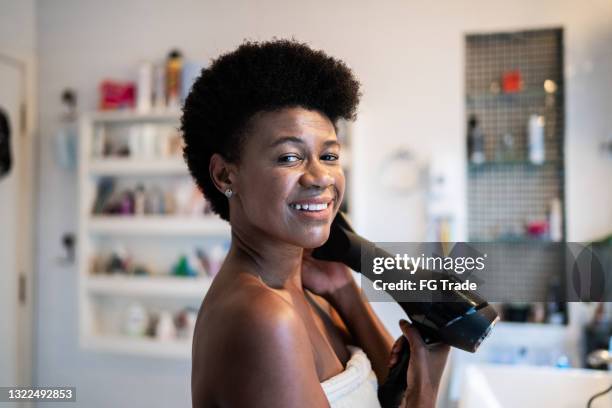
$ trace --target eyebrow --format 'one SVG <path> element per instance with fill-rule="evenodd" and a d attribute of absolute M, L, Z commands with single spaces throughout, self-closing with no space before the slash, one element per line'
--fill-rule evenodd
<path fill-rule="evenodd" d="M 305 144 L 305 143 L 302 139 L 295 136 L 286 136 L 278 139 L 271 143 L 269 147 L 272 148 L 282 144 L 287 143 Z M 324 147 L 332 146 L 332 145 L 336 146 L 340 146 L 340 144 L 337 140 L 329 139 L 331 140 L 326 140 L 323 144 Z"/>

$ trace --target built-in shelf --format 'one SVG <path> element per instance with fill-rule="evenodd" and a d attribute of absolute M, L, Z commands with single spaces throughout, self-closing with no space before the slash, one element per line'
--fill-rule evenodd
<path fill-rule="evenodd" d="M 112 275 L 92 274 L 92 260 L 105 257 L 107 248 L 124 248 L 128 254 L 138 253 L 138 259 L 147 265 L 151 261 L 151 271 L 160 263 L 175 259 L 182 252 L 195 251 L 194 242 L 203 237 L 202 250 L 213 250 L 212 241 L 219 247 L 221 241 L 228 243 L 231 231 L 229 224 L 218 217 L 201 214 L 193 215 L 123 215 L 91 214 L 92 204 L 96 202 L 101 177 L 127 178 L 126 182 L 167 186 L 184 181 L 172 178 L 189 176 L 188 168 L 182 157 L 99 157 L 94 146 L 98 136 L 107 132 L 118 138 L 129 138 L 133 125 L 144 125 L 161 128 L 165 133 L 170 126 L 178 128 L 181 111 L 154 111 L 145 113 L 134 111 L 95 112 L 82 115 L 80 123 L 79 158 L 79 231 L 77 253 L 79 277 L 79 334 L 81 346 L 86 350 L 152 357 L 169 357 L 187 360 L 190 356 L 192 339 L 177 338 L 171 341 L 163 341 L 150 337 L 133 337 L 121 334 L 114 328 L 119 326 L 130 302 L 140 303 L 147 313 L 167 312 L 175 316 L 181 310 L 199 305 L 213 281 L 210 277 L 181 277 L 169 275 Z M 158 132 L 143 132 L 141 137 L 157 138 Z"/>
<path fill-rule="evenodd" d="M 156 357 L 185 359 L 191 357 L 191 339 L 187 340 L 161 341 L 153 338 L 145 337 L 132 337 L 120 335 L 92 335 L 83 337 L 81 343 L 83 348 L 94 351 L 108 352 L 133 355 L 148 357 Z"/>
<path fill-rule="evenodd" d="M 133 276 L 111 275 L 93 275 L 88 278 L 86 285 L 87 290 L 91 293 L 101 295 L 124 296 L 128 297 L 133 296 L 144 296 L 197 299 L 202 299 L 212 282 L 212 279 L 207 277 L 175 277 L 169 276 L 165 277 L 153 276 Z"/>
<path fill-rule="evenodd" d="M 88 118 L 94 123 L 107 122 L 142 122 L 177 121 L 180 119 L 181 111 L 177 110 L 166 110 L 158 111 L 140 112 L 133 110 L 126 110 L 100 111 L 89 114 Z"/>
<path fill-rule="evenodd" d="M 544 169 L 548 169 L 561 166 L 560 161 L 554 160 L 546 161 L 540 164 L 536 164 L 526 160 L 505 160 L 503 161 L 487 161 L 480 164 L 470 163 L 468 166 L 470 171 L 480 171 L 502 169 L 524 168 L 533 170 Z"/>
<path fill-rule="evenodd" d="M 556 27 L 536 30 L 467 34 L 465 45 L 465 121 L 469 158 L 474 151 L 483 151 L 488 161 L 481 164 L 467 163 L 467 235 L 472 243 L 491 243 L 491 248 L 508 249 L 508 254 L 496 260 L 504 272 L 497 284 L 509 293 L 519 294 L 515 299 L 546 299 L 550 292 L 552 283 L 565 278 L 566 259 L 559 243 L 549 237 L 564 237 L 567 223 L 565 216 L 565 154 L 564 131 L 566 122 L 565 113 L 563 30 Z M 532 236 L 527 232 L 536 230 L 547 221 L 552 234 L 544 233 L 540 236 Z M 530 153 L 545 153 L 543 164 L 537 164 L 530 161 Z M 510 93 L 497 92 L 512 82 L 523 90 Z M 560 306 L 555 310 L 546 308 L 546 314 L 566 313 L 564 307 Z M 533 229 L 525 228 L 531 224 Z"/>
<path fill-rule="evenodd" d="M 96 159 L 92 160 L 89 166 L 89 170 L 92 175 L 102 176 L 143 175 L 188 175 L 188 168 L 182 158 L 162 159 L 153 159 L 149 160 L 125 158 L 107 158 L 105 159 Z"/>
<path fill-rule="evenodd" d="M 554 93 L 549 93 L 540 88 L 511 93 L 484 93 L 470 94 L 466 95 L 466 103 L 468 107 L 484 107 L 499 108 L 500 105 L 510 105 L 514 103 L 519 103 L 523 105 L 531 103 L 543 104 L 542 98 L 556 98 L 562 95 L 558 90 Z"/>
<path fill-rule="evenodd" d="M 88 222 L 88 228 L 90 232 L 98 234 L 125 235 L 146 235 L 150 234 L 159 235 L 183 235 L 196 236 L 225 235 L 229 236 L 230 230 L 229 223 L 215 216 L 198 217 L 198 216 L 187 217 L 173 216 L 137 216 L 127 215 L 103 216 L 91 216 Z"/>

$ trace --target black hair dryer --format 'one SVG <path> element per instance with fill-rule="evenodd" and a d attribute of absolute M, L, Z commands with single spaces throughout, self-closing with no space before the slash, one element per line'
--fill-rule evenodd
<path fill-rule="evenodd" d="M 413 325 L 419 332 L 425 343 L 430 346 L 442 343 L 470 352 L 475 352 L 481 343 L 488 335 L 499 318 L 493 307 L 473 291 L 456 290 L 446 291 L 439 301 L 426 302 L 420 301 L 408 302 L 395 299 L 409 317 Z M 339 211 L 332 224 L 329 239 L 324 245 L 312 251 L 312 256 L 317 259 L 344 263 L 353 270 L 369 278 L 374 276 L 361 268 L 362 248 L 373 252 L 373 256 L 390 257 L 393 256 L 354 232 L 343 213 Z M 379 387 L 378 396 L 383 408 L 398 406 L 406 387 L 406 375 L 410 354 L 409 347 L 406 345 L 396 365 L 391 368 L 386 382 Z M 429 273 L 428 278 L 436 276 L 427 271 L 420 271 L 414 275 L 401 271 L 397 271 L 403 278 L 414 279 L 418 275 L 421 279 L 425 273 Z M 446 274 L 443 279 L 450 279 Z M 456 280 L 460 282 L 456 277 L 450 277 Z M 393 298 L 395 293 L 389 293 Z"/>

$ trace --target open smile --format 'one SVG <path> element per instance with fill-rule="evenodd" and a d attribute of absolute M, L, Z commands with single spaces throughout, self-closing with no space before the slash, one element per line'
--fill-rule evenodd
<path fill-rule="evenodd" d="M 324 198 L 319 199 L 312 199 L 299 201 L 289 204 L 289 207 L 295 212 L 302 216 L 312 219 L 327 219 L 331 215 L 333 207 L 334 199 Z"/>

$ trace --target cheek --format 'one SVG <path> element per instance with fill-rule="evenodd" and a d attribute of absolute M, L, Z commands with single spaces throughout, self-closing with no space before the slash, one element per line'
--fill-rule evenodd
<path fill-rule="evenodd" d="M 268 169 L 255 169 L 247 172 L 247 177 L 241 180 L 242 202 L 245 212 L 251 216 L 259 218 L 267 218 L 274 217 L 277 223 L 279 220 L 279 209 L 284 208 L 287 204 L 287 200 L 299 176 L 288 174 L 281 172 Z"/>
<path fill-rule="evenodd" d="M 345 182 L 346 182 L 344 173 L 342 169 L 340 168 L 334 175 L 335 183 L 335 187 L 337 191 L 339 204 L 343 201 L 346 186 Z"/>

